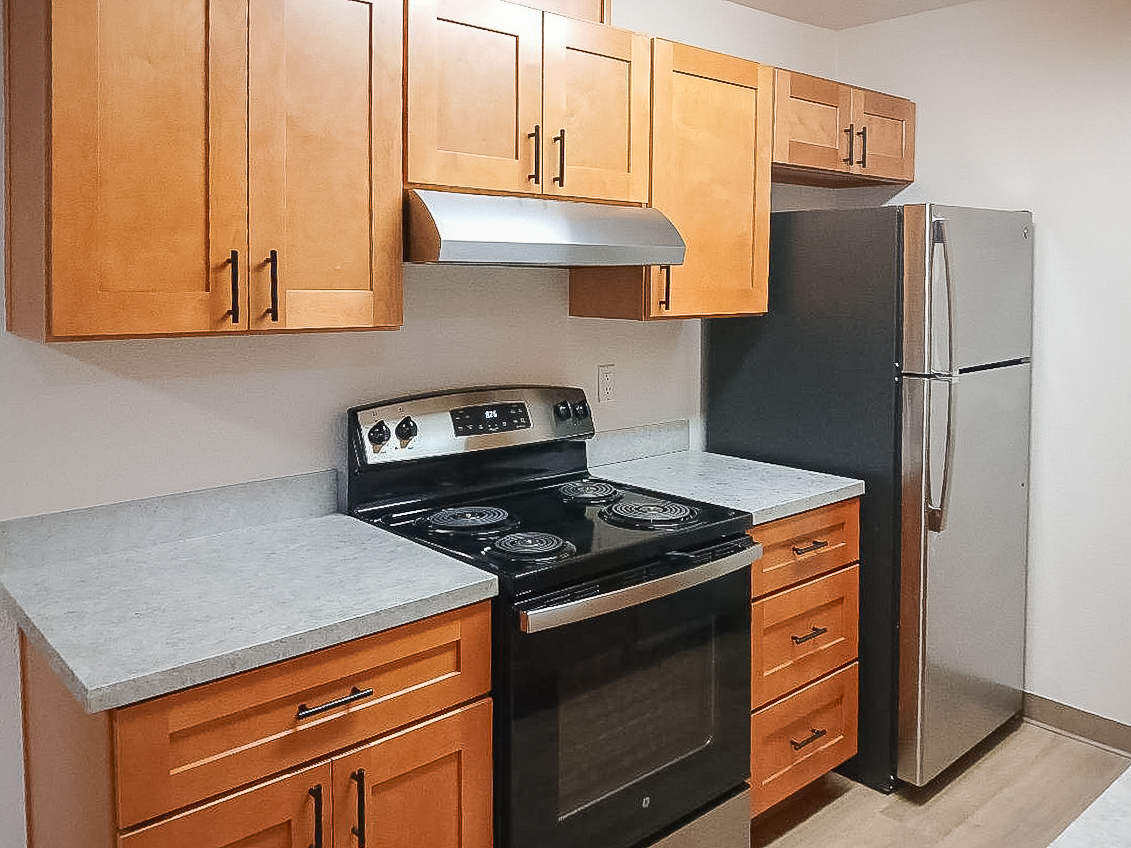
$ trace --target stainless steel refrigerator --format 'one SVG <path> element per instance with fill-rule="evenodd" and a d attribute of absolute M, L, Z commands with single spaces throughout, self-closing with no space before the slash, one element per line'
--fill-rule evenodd
<path fill-rule="evenodd" d="M 917 205 L 850 210 L 779 213 L 772 216 L 769 311 L 765 316 L 707 321 L 704 346 L 707 450 L 861 478 L 867 485 L 861 508 L 860 748 L 844 772 L 884 792 L 895 788 L 896 778 L 922 786 L 1020 710 L 1023 679 L 1027 537 L 1033 234 L 1030 213 Z"/>

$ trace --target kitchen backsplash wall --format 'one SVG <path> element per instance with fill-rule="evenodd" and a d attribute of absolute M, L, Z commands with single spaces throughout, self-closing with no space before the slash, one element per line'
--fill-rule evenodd
<path fill-rule="evenodd" d="M 593 406 L 599 430 L 696 417 L 699 409 L 699 325 L 697 321 L 639 323 L 568 318 L 566 272 L 549 270 L 406 267 L 404 329 L 394 332 L 334 333 L 234 338 L 195 338 L 89 342 L 45 345 L 0 334 L 0 385 L 6 412 L 0 419 L 0 479 L 20 484 L 0 486 L 0 520 L 334 467 L 344 459 L 343 412 L 351 404 L 446 387 L 514 382 L 579 384 L 594 395 L 597 364 L 615 364 L 615 400 Z"/>

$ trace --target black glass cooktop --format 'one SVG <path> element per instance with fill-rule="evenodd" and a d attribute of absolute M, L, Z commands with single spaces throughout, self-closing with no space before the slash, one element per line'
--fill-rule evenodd
<path fill-rule="evenodd" d="M 499 575 L 502 592 L 516 597 L 546 590 L 715 543 L 724 538 L 741 535 L 752 525 L 750 513 L 606 481 L 585 474 L 487 496 L 454 496 L 384 513 L 372 520 L 380 526 Z"/>

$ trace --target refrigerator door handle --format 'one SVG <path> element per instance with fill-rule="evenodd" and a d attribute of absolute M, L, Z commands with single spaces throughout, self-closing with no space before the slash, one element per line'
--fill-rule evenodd
<path fill-rule="evenodd" d="M 926 388 L 927 424 L 926 444 L 928 445 L 926 514 L 928 531 L 939 533 L 945 531 L 950 507 L 951 483 L 955 444 L 953 424 L 956 419 L 958 396 L 958 377 L 928 379 Z M 941 382 L 947 385 L 944 458 L 941 476 L 941 488 L 938 504 L 932 502 L 934 490 L 932 475 L 935 464 L 932 460 L 933 448 L 933 414 L 932 394 L 935 384 Z"/>
<path fill-rule="evenodd" d="M 954 292 L 950 251 L 950 242 L 946 219 L 939 218 L 932 221 L 932 247 L 941 246 L 943 256 L 944 278 L 944 290 L 946 302 L 945 316 L 947 325 L 945 339 L 946 343 L 945 368 L 941 373 L 951 375 L 955 373 L 954 364 Z M 932 316 L 932 349 L 934 348 L 933 339 L 936 322 Z M 934 373 L 940 373 L 938 368 L 933 368 Z"/>

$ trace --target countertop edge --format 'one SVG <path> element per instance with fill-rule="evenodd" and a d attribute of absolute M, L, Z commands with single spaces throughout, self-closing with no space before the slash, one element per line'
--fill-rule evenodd
<path fill-rule="evenodd" d="M 96 713 L 122 707 L 294 658 L 388 630 L 492 598 L 497 594 L 497 579 L 484 571 L 484 578 L 477 582 L 341 622 L 286 636 L 273 641 L 251 646 L 125 681 L 87 688 L 81 684 L 35 629 L 27 632 L 39 650 L 45 650 L 50 664 L 87 713 Z M 17 623 L 23 628 L 22 618 Z"/>

